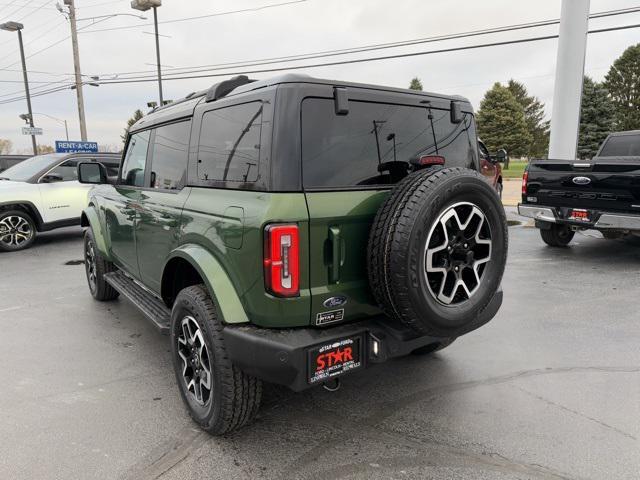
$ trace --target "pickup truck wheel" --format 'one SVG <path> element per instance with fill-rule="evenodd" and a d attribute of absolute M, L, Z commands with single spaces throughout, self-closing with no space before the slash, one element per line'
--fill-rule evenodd
<path fill-rule="evenodd" d="M 171 323 L 171 340 L 174 369 L 181 395 L 193 420 L 212 435 L 221 435 L 237 429 L 253 421 L 260 406 L 262 391 L 262 384 L 260 380 L 244 373 L 229 360 L 223 340 L 223 323 L 219 320 L 216 307 L 203 284 L 185 288 L 178 294 L 172 310 Z"/>
<path fill-rule="evenodd" d="M 416 349 L 411 352 L 411 354 L 419 356 L 426 355 L 439 351 L 447 347 L 453 343 L 457 339 L 454 337 L 452 338 L 444 339 L 438 342 L 423 346 Z"/>
<path fill-rule="evenodd" d="M 543 240 L 547 245 L 554 247 L 566 247 L 570 243 L 576 233 L 565 225 L 556 225 L 552 224 L 549 229 L 540 229 L 540 233 Z"/>
<path fill-rule="evenodd" d="M 92 231 L 90 228 L 85 231 L 84 238 L 84 262 L 86 275 L 90 292 L 94 299 L 101 301 L 107 301 L 117 299 L 119 294 L 112 286 L 105 281 L 104 274 L 115 271 L 116 267 L 110 262 L 104 259 L 100 254 L 95 245 L 95 239 Z"/>
<path fill-rule="evenodd" d="M 8 252 L 22 250 L 28 248 L 33 244 L 36 234 L 36 228 L 35 223 L 30 215 L 23 211 L 19 210 L 0 211 L 0 251 Z"/>
<path fill-rule="evenodd" d="M 481 315 L 498 290 L 506 264 L 508 236 L 505 213 L 496 191 L 475 171 L 462 168 L 438 168 L 424 170 L 411 174 L 399 183 L 380 208 L 372 226 L 368 249 L 369 279 L 375 298 L 387 315 L 422 334 L 440 337 L 456 337 L 480 327 L 485 320 Z"/>

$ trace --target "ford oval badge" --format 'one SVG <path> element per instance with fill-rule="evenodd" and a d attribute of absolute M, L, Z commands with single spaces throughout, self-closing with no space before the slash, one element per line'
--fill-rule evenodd
<path fill-rule="evenodd" d="M 347 303 L 347 298 L 343 296 L 335 296 L 327 299 L 323 302 L 323 305 L 328 308 L 332 308 L 341 306 Z"/>
<path fill-rule="evenodd" d="M 587 177 L 583 176 L 577 176 L 579 177 L 575 177 L 572 179 L 573 183 L 577 184 L 578 185 L 587 185 L 591 183 L 591 179 Z"/>

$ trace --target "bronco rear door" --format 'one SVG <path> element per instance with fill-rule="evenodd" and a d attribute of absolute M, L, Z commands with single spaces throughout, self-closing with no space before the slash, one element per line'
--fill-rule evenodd
<path fill-rule="evenodd" d="M 367 249 L 370 228 L 377 211 L 393 186 L 408 174 L 411 160 L 429 156 L 445 155 L 447 164 L 468 166 L 476 164 L 475 131 L 469 136 L 467 131 L 473 124 L 472 118 L 461 124 L 451 124 L 449 103 L 435 99 L 425 104 L 425 96 L 396 94 L 382 95 L 365 90 L 348 89 L 348 102 L 340 108 L 332 88 L 326 97 L 305 97 L 301 103 L 301 134 L 302 178 L 309 214 L 309 238 L 310 283 L 312 296 L 311 323 L 320 326 L 381 314 L 368 288 Z M 441 148 L 433 138 L 441 138 Z M 454 153 L 460 144 L 463 150 Z"/>

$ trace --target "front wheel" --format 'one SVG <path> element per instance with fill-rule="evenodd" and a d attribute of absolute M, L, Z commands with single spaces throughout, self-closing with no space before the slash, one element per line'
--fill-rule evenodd
<path fill-rule="evenodd" d="M 184 288 L 178 295 L 172 309 L 171 324 L 171 341 L 174 370 L 181 395 L 190 415 L 204 430 L 213 435 L 221 435 L 237 429 L 253 421 L 260 406 L 262 391 L 262 384 L 260 380 L 246 374 L 235 366 L 228 357 L 223 338 L 223 324 L 218 317 L 216 307 L 203 284 Z"/>
<path fill-rule="evenodd" d="M 33 244 L 36 234 L 36 226 L 34 221 L 28 213 L 19 210 L 0 211 L 0 251 L 9 252 L 21 250 L 28 248 Z"/>
<path fill-rule="evenodd" d="M 547 245 L 554 247 L 566 247 L 570 243 L 576 233 L 565 225 L 557 225 L 553 224 L 547 229 L 540 229 L 540 233 L 543 240 Z"/>
<path fill-rule="evenodd" d="M 105 274 L 115 271 L 116 267 L 110 262 L 104 259 L 97 249 L 94 236 L 90 228 L 86 230 L 84 237 L 84 261 L 87 280 L 91 295 L 98 301 L 109 301 L 117 298 L 119 294 L 104 278 Z"/>

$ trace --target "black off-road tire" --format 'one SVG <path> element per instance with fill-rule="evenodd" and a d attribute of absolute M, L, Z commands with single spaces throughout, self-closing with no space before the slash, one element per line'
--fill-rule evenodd
<path fill-rule="evenodd" d="M 13 240 L 11 236 L 3 236 L 0 240 L 0 252 L 11 252 L 23 250 L 32 246 L 36 236 L 36 224 L 30 214 L 22 210 L 0 210 L 0 222 L 4 222 L 4 228 L 0 226 L 0 234 L 5 233 L 11 221 L 15 226 L 19 225 L 21 229 L 19 233 L 29 232 L 27 239 L 19 238 L 20 243 L 14 245 L 18 240 Z"/>
<path fill-rule="evenodd" d="M 412 355 L 422 356 L 437 352 L 447 347 L 453 343 L 456 339 L 455 337 L 447 339 L 444 339 L 438 342 L 423 346 L 416 349 L 411 352 Z"/>
<path fill-rule="evenodd" d="M 547 245 L 554 247 L 566 247 L 570 243 L 576 233 L 565 225 L 558 225 L 552 224 L 549 229 L 540 229 L 540 233 L 543 240 Z"/>
<path fill-rule="evenodd" d="M 475 329 L 487 321 L 481 314 L 495 295 L 500 285 L 506 262 L 508 245 L 508 234 L 505 213 L 496 191 L 478 172 L 464 168 L 434 168 L 415 172 L 400 182 L 379 209 L 371 230 L 368 247 L 368 268 L 370 285 L 375 298 L 385 313 L 393 319 L 403 323 L 419 333 L 439 337 L 456 337 Z M 463 302 L 453 305 L 444 305 L 431 292 L 426 275 L 425 246 L 433 227 L 443 213 L 461 203 L 469 202 L 475 205 L 483 212 L 490 228 L 492 244 L 490 258 L 473 295 Z"/>
<path fill-rule="evenodd" d="M 185 288 L 178 295 L 173 306 L 171 320 L 171 340 L 174 369 L 181 395 L 191 417 L 201 428 L 213 435 L 222 435 L 238 429 L 252 422 L 255 418 L 260 406 L 262 394 L 262 381 L 246 374 L 234 365 L 228 357 L 223 338 L 223 324 L 218 317 L 216 307 L 204 284 Z M 201 406 L 188 388 L 183 372 L 184 363 L 179 354 L 179 345 L 178 340 L 182 327 L 181 323 L 188 315 L 194 318 L 197 323 L 207 348 L 212 381 L 212 386 L 208 401 Z"/>
<path fill-rule="evenodd" d="M 94 236 L 91 227 L 85 231 L 84 238 L 84 262 L 88 285 L 93 298 L 99 301 L 108 301 L 113 300 L 119 297 L 119 293 L 109 284 L 104 279 L 105 274 L 115 271 L 116 267 L 113 263 L 108 261 L 101 255 L 96 247 Z M 92 268 L 95 276 L 95 281 L 91 279 Z"/>

